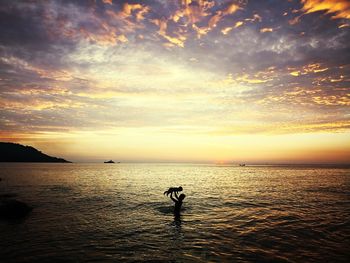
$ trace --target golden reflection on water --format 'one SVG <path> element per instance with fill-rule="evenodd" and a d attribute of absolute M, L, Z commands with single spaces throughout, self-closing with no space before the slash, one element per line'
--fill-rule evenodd
<path fill-rule="evenodd" d="M 6 248 L 0 252 L 2 258 L 20 258 L 29 256 L 31 260 L 40 261 L 49 256 L 61 260 L 74 258 L 78 261 L 92 260 L 103 261 L 175 260 L 182 261 L 229 261 L 233 260 L 250 261 L 302 261 L 306 259 L 310 261 L 342 261 L 348 253 L 346 241 L 349 236 L 349 222 L 344 219 L 350 216 L 349 196 L 350 190 L 349 170 L 343 169 L 276 167 L 240 167 L 200 165 L 148 164 L 120 164 L 116 165 L 94 164 L 2 164 L 0 176 L 9 186 L 1 185 L 1 191 L 18 193 L 19 197 L 34 206 L 34 210 L 23 223 L 9 227 L 8 223 L 0 221 L 1 246 Z M 183 186 L 186 195 L 180 220 L 175 220 L 173 213 L 173 202 L 162 194 L 169 186 Z"/>

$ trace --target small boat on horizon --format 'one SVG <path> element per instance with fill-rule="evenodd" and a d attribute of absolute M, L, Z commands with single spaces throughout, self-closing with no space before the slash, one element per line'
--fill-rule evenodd
<path fill-rule="evenodd" d="M 240 167 L 242 167 L 246 166 L 246 164 L 239 164 Z"/>
<path fill-rule="evenodd" d="M 116 163 L 112 160 L 108 160 L 110 161 L 106 161 L 103 163 Z"/>

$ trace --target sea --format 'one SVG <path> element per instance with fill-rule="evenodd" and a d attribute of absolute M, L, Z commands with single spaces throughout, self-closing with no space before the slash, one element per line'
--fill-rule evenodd
<path fill-rule="evenodd" d="M 65 164 L 23 163 L 1 163 L 0 168 L 0 194 L 11 193 L 17 199 L 29 204 L 34 209 L 22 220 L 0 220 L 0 262 L 349 262 L 350 256 L 350 169 L 345 167 L 311 166 L 243 166 L 192 164 L 94 164 L 69 163 Z M 180 218 L 174 218 L 172 200 L 162 193 L 170 187 L 181 186 L 185 195 Z"/>

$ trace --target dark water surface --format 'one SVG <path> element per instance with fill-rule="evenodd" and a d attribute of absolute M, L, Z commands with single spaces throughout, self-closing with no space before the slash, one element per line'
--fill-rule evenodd
<path fill-rule="evenodd" d="M 62 262 L 143 261 L 216 262 L 347 262 L 350 257 L 350 170 L 306 167 L 228 167 L 204 165 L 144 164 L 0 164 L 0 192 L 9 192 L 19 194 L 16 198 L 34 206 L 34 210 L 25 220 L 18 222 L 0 221 L 0 262 Z M 183 186 L 186 196 L 181 221 L 175 221 L 172 212 L 172 202 L 162 194 L 170 186 Z"/>

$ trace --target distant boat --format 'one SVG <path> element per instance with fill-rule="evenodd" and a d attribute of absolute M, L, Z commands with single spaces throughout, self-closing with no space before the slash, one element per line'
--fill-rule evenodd
<path fill-rule="evenodd" d="M 103 163 L 116 163 L 112 160 L 108 160 L 110 161 L 106 161 Z"/>
<path fill-rule="evenodd" d="M 239 164 L 240 168 L 241 167 L 247 166 L 244 164 Z"/>

